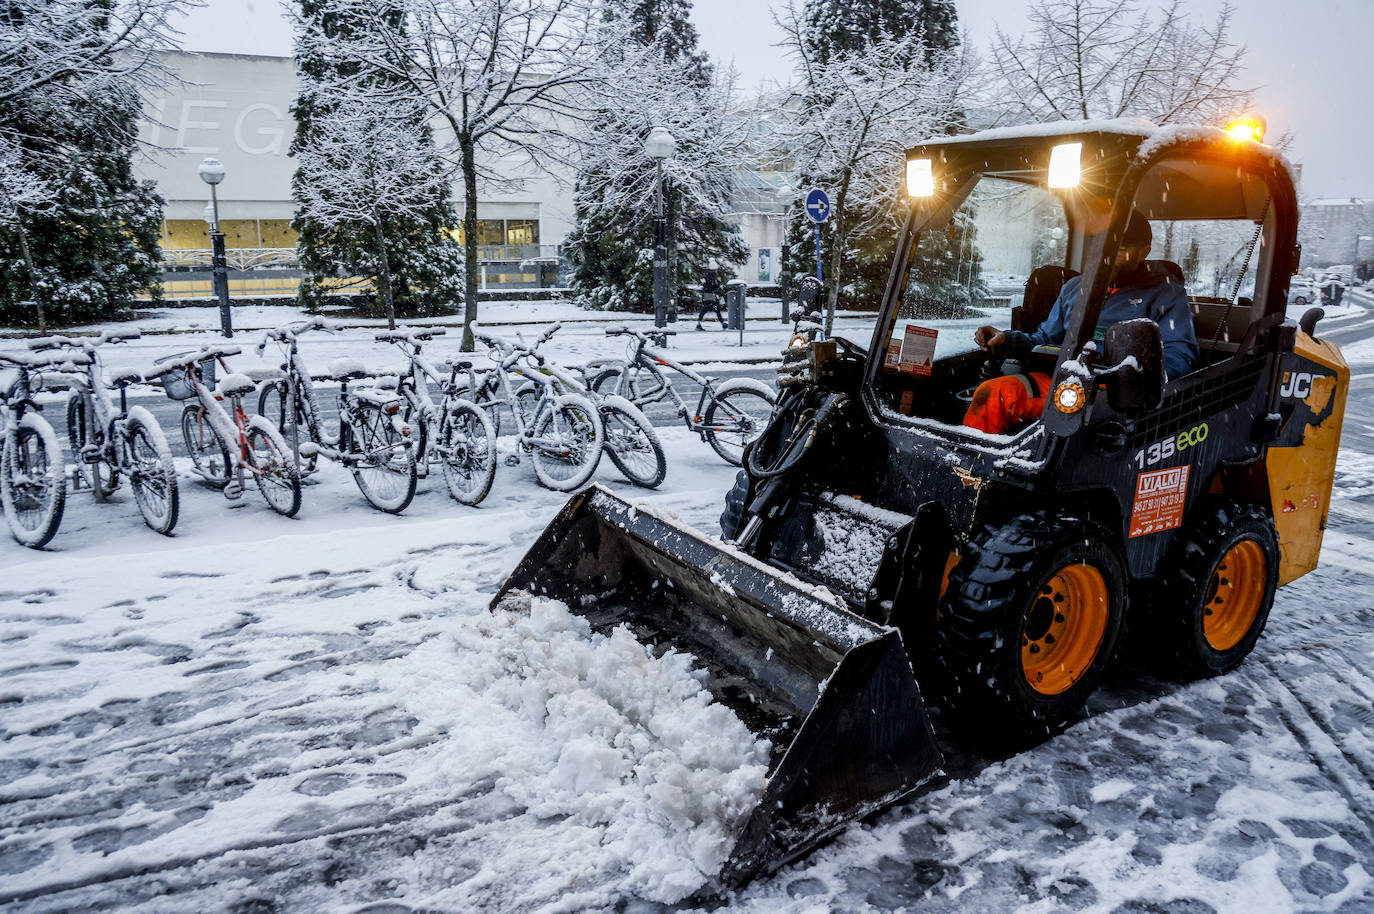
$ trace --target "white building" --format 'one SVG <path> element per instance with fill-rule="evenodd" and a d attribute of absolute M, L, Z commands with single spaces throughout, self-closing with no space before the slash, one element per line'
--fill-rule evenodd
<path fill-rule="evenodd" d="M 296 162 L 287 154 L 295 131 L 290 109 L 297 91 L 293 58 L 207 53 L 170 55 L 171 67 L 182 79 L 159 96 L 146 98 L 141 134 L 146 151 L 135 164 L 137 176 L 155 181 L 166 201 L 162 243 L 168 272 L 163 286 L 168 297 L 209 295 L 208 187 L 198 178 L 197 167 L 204 157 L 217 157 L 226 167 L 226 179 L 216 188 L 231 268 L 252 272 L 231 274 L 231 291 L 236 294 L 293 294 L 301 274 L 296 268 L 291 181 Z M 533 287 L 540 283 L 533 260 L 554 255 L 573 227 L 572 176 L 520 170 L 514 163 L 504 176 L 518 181 L 479 187 L 478 238 L 484 286 Z M 783 227 L 764 187 L 748 195 L 736 217 L 751 248 L 751 259 L 741 272 L 748 281 L 776 281 Z M 463 209 L 460 186 L 453 195 L 458 213 Z"/>

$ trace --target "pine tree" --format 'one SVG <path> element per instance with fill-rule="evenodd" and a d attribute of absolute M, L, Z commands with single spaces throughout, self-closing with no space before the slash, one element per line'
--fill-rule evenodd
<path fill-rule="evenodd" d="M 958 47 L 957 17 L 952 0 L 807 0 L 801 12 L 808 58 L 821 65 L 890 37 L 918 33 L 924 36 L 925 63 L 930 64 L 938 55 Z M 878 305 L 892 263 L 895 217 L 885 220 L 863 213 L 855 221 L 883 224 L 884 229 L 850 238 L 840 260 L 846 307 L 873 308 Z M 797 176 L 798 196 L 792 204 L 787 235 L 782 248 L 782 271 L 796 277 L 815 274 L 815 227 L 801 207 L 807 191 L 834 187 L 836 175 L 803 173 Z M 833 243 L 829 225 L 821 225 L 821 263 L 829 265 L 833 259 Z M 810 99 L 801 104 L 817 104 L 823 100 Z M 910 137 L 913 144 L 924 137 Z"/>
<path fill-rule="evenodd" d="M 321 217 L 332 191 L 327 169 L 298 169 L 292 180 L 298 210 L 292 224 L 298 235 L 297 250 L 303 274 L 298 300 L 315 311 L 340 274 L 368 283 L 375 290 L 371 309 L 379 313 L 387 311 L 386 289 L 389 285 L 396 314 L 407 315 L 452 313 L 463 299 L 463 256 L 452 230 L 459 223 L 447 183 L 436 186 L 424 206 L 395 208 L 382 214 L 380 228 L 358 219 Z M 343 59 L 328 52 L 330 42 L 346 37 L 359 20 L 348 14 L 361 0 L 299 0 L 296 62 L 300 86 L 292 111 L 297 126 L 290 153 L 298 158 L 305 150 L 328 148 L 330 155 L 349 156 L 351 151 L 329 143 L 325 134 L 351 106 L 347 95 L 363 82 L 375 87 L 389 78 L 358 59 Z M 375 161 L 379 168 L 390 168 L 398 182 L 435 187 L 433 176 L 442 166 L 422 109 L 415 108 L 414 118 L 422 147 L 433 151 L 433 156 L 407 156 L 402 163 Z M 396 0 L 367 0 L 367 6 L 378 11 L 388 26 L 403 34 L 405 19 L 404 5 Z M 310 209 L 301 202 L 308 198 L 326 205 Z M 345 171 L 351 163 L 340 161 L 338 171 Z"/>
<path fill-rule="evenodd" d="M 645 159 L 632 163 L 583 165 L 575 197 L 577 223 L 568 243 L 574 270 L 574 283 L 583 302 L 594 309 L 651 311 L 653 304 L 652 250 L 654 243 L 653 214 L 630 204 L 618 191 L 653 180 L 654 164 Z M 690 19 L 690 0 L 615 0 L 607 5 L 606 19 L 623 28 L 628 40 L 641 47 L 656 49 L 656 62 L 671 71 L 679 81 L 675 89 L 701 98 L 711 89 L 713 70 L 705 55 L 697 49 L 698 35 Z M 724 199 L 696 200 L 678 182 L 668 179 L 664 191 L 670 289 L 680 290 L 698 280 L 701 268 L 712 258 L 724 264 L 743 262 L 749 250 L 732 225 L 724 219 Z M 646 129 L 644 125 L 629 121 L 625 112 L 607 109 L 600 111 L 588 135 L 596 137 Z M 688 130 L 677 135 L 678 157 L 687 160 L 702 154 L 702 137 Z"/>
<path fill-rule="evenodd" d="M 0 123 L 17 165 L 49 190 L 50 197 L 41 208 L 17 207 L 0 230 L 0 312 L 17 321 L 32 321 L 36 315 L 30 302 L 40 304 L 50 322 L 66 322 L 105 319 L 130 313 L 135 296 L 142 292 L 159 299 L 159 236 L 163 202 L 151 182 L 137 182 L 132 169 L 140 101 L 133 81 L 120 77 L 117 60 L 103 63 L 107 75 L 74 92 L 71 85 L 48 85 L 0 103 Z M 87 0 L 63 40 L 79 47 L 97 48 L 105 38 L 115 0 Z M 12 3 L 4 11 L 11 27 L 25 12 Z M 22 57 L 30 48 L 11 49 Z"/>

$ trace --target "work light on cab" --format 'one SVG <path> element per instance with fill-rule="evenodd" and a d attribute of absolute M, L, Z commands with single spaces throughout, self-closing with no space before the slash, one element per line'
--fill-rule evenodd
<path fill-rule="evenodd" d="M 1052 148 L 1048 176 L 1048 187 L 1052 189 L 1069 189 L 1079 185 L 1081 178 L 1081 160 L 1082 142 L 1060 144 Z"/>
<path fill-rule="evenodd" d="M 907 163 L 907 185 L 908 195 L 912 197 L 929 197 L 934 195 L 935 189 L 931 159 L 909 159 Z"/>
<path fill-rule="evenodd" d="M 1236 119 L 1227 124 L 1225 131 L 1231 138 L 1240 141 L 1262 142 L 1267 125 L 1263 118 L 1253 115 L 1247 115 Z"/>

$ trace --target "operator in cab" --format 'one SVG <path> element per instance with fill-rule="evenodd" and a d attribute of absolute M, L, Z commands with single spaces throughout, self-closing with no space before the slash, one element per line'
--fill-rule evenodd
<path fill-rule="evenodd" d="M 1193 369 L 1199 352 L 1181 269 L 1171 262 L 1147 260 L 1153 238 L 1148 220 L 1138 212 L 1133 212 L 1116 258 L 1107 297 L 1100 313 L 1095 338 L 1100 339 L 1111 324 L 1146 317 L 1156 322 L 1161 330 L 1165 371 L 1168 377 L 1178 377 Z M 978 385 L 962 424 L 992 434 L 1008 434 L 1042 414 L 1052 379 L 1044 372 L 1028 372 L 993 378 Z M 976 329 L 973 341 L 989 354 L 1027 361 L 1036 346 L 1061 344 L 1065 336 L 1068 318 L 1080 287 L 1081 277 L 1075 276 L 1066 281 L 1046 318 L 1035 331 L 1028 333 L 985 326 Z"/>

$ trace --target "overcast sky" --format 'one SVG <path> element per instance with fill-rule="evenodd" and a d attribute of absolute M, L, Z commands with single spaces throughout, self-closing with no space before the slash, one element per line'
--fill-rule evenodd
<path fill-rule="evenodd" d="M 1257 111 L 1268 119 L 1271 138 L 1291 129 L 1295 137 L 1290 157 L 1303 165 L 1303 196 L 1374 195 L 1374 112 L 1369 104 L 1374 95 L 1374 71 L 1368 59 L 1374 34 L 1374 0 L 1238 0 L 1234 17 L 1234 37 L 1248 46 L 1246 83 L 1259 88 Z M 743 87 L 786 80 L 790 66 L 774 43 L 781 39 L 769 8 L 783 5 L 765 0 L 694 0 L 695 18 L 704 49 L 718 62 L 734 64 Z M 290 55 L 291 37 L 278 0 L 207 0 L 207 6 L 191 14 L 183 25 L 187 50 Z M 961 22 L 974 46 L 985 51 L 998 26 L 1012 35 L 1024 31 L 1027 0 L 956 0 Z M 1226 0 L 1191 0 L 1184 6 L 1192 17 L 1212 19 Z M 1146 6 L 1162 6 L 1166 0 L 1141 0 Z"/>

